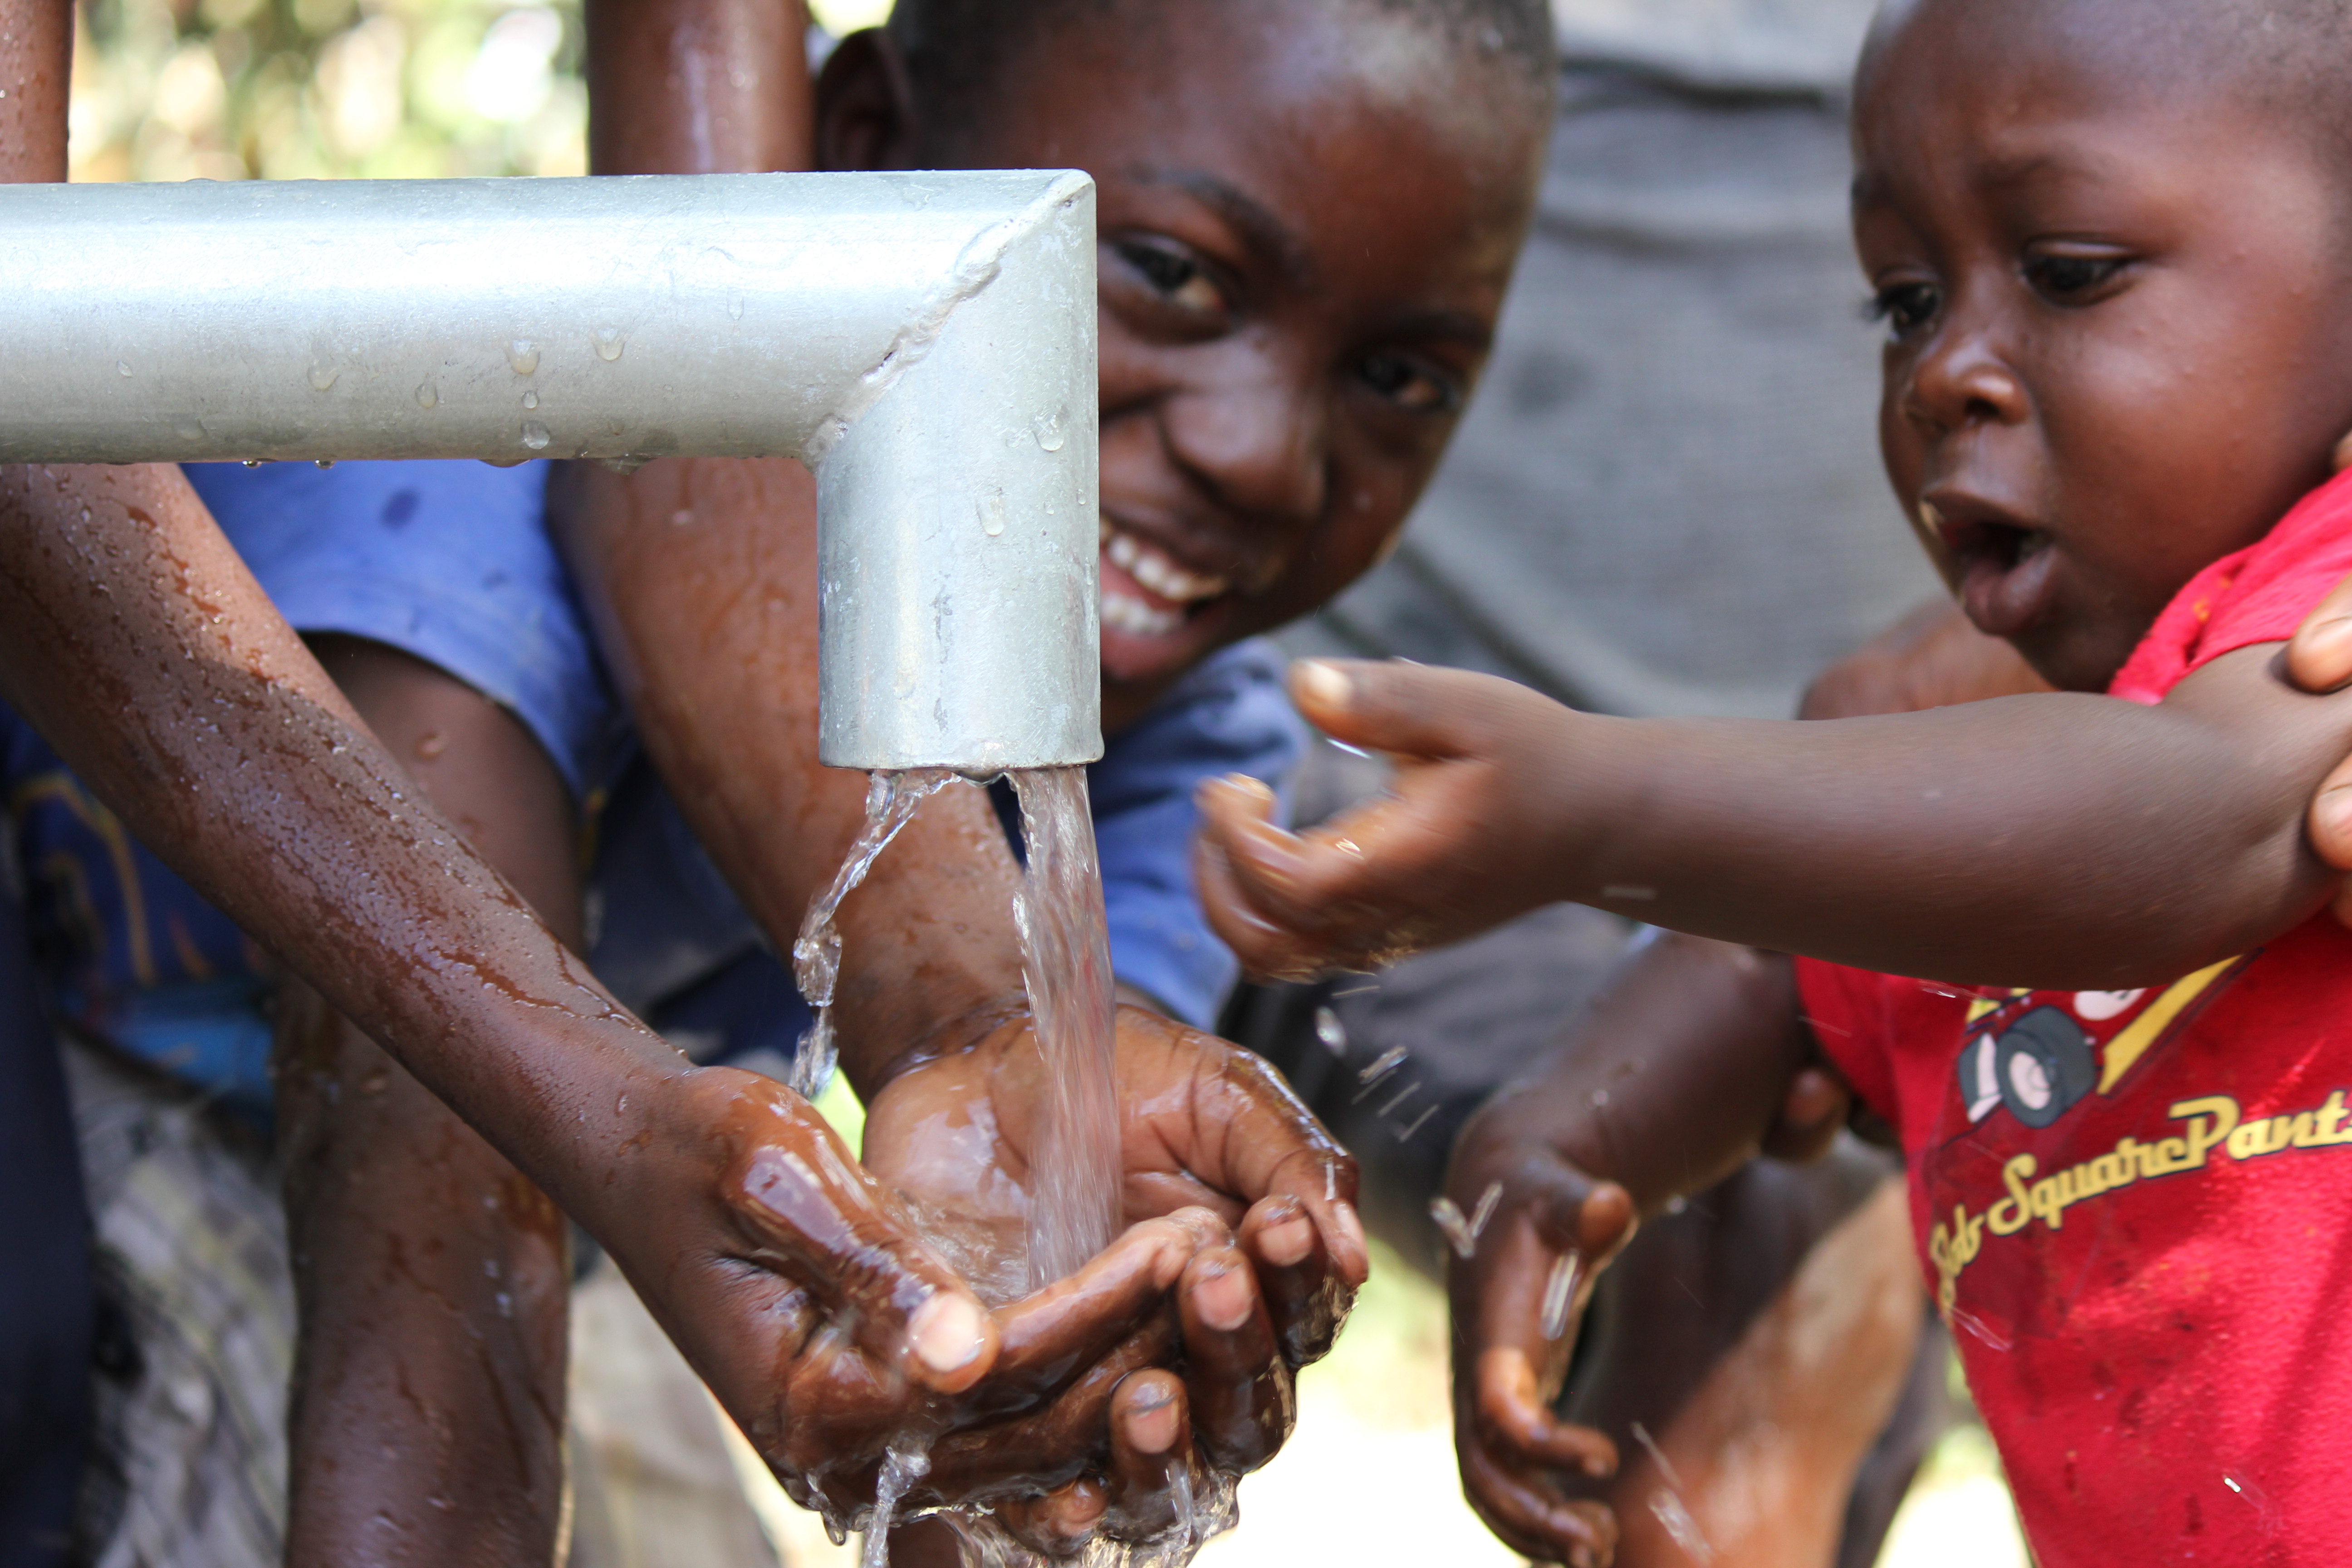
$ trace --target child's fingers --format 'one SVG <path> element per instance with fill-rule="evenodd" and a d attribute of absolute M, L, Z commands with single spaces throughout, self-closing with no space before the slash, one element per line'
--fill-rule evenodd
<path fill-rule="evenodd" d="M 1520 1347 L 1496 1345 L 1482 1351 L 1474 1370 L 1475 1411 L 1479 1433 L 1523 1460 L 1601 1478 L 1614 1473 L 1619 1458 L 1613 1441 L 1599 1430 L 1561 1421 L 1553 1414 L 1529 1355 Z"/>
<path fill-rule="evenodd" d="M 1290 689 L 1301 713 L 1335 740 L 1365 748 L 1410 757 L 1444 758 L 1467 754 L 1501 710 L 1529 696 L 1525 689 L 1493 677 L 1399 661 L 1302 659 L 1292 667 Z"/>
<path fill-rule="evenodd" d="M 1541 1478 L 1502 1460 L 1476 1444 L 1464 1444 L 1457 1456 L 1465 1496 L 1486 1526 L 1511 1549 L 1538 1563 L 1567 1563 L 1581 1568 L 1605 1568 L 1612 1561 L 1618 1535 L 1617 1521 L 1605 1504 L 1569 1500 Z"/>
<path fill-rule="evenodd" d="M 1152 1314 L 1202 1247 L 1229 1246 L 1232 1234 L 1219 1218 L 1205 1209 L 1193 1208 L 1135 1225 L 1074 1274 L 1003 1309 L 996 1316 L 1003 1334 L 995 1380 L 1008 1394 L 1041 1392 L 1036 1381 L 1066 1374 L 1099 1361 Z"/>
<path fill-rule="evenodd" d="M 1226 850 L 1213 825 L 1204 819 L 1212 809 L 1210 786 L 1202 790 L 1203 830 L 1195 842 L 1193 858 L 1194 879 L 1202 910 L 1213 932 L 1234 952 L 1246 973 L 1264 979 L 1305 982 L 1315 978 L 1331 965 L 1329 955 L 1266 917 L 1252 902 L 1234 878 Z"/>
<path fill-rule="evenodd" d="M 1273 1068 L 1250 1052 L 1222 1046 L 1202 1059 L 1211 1069 L 1198 1073 L 1188 1113 L 1192 1124 L 1188 1163 L 1195 1173 L 1225 1192 L 1243 1195 L 1255 1206 L 1270 1199 L 1288 1199 L 1310 1219 L 1329 1273 L 1348 1293 L 1362 1284 L 1369 1273 L 1369 1252 L 1362 1225 L 1353 1207 L 1360 1174 L 1355 1162 L 1322 1128 Z"/>
<path fill-rule="evenodd" d="M 2314 797 L 2307 813 L 2307 830 L 2315 850 L 2326 863 L 2339 870 L 2352 870 L 2352 759 L 2346 760 L 2323 783 Z"/>
<path fill-rule="evenodd" d="M 2311 692 L 2330 692 L 2352 681 L 2352 575 L 2346 576 L 2307 615 L 2288 645 L 2285 671 L 2297 687 Z"/>
<path fill-rule="evenodd" d="M 1147 1540 L 1162 1534 L 1178 1521 L 1174 1483 L 1192 1465 L 1193 1428 L 1184 1384 L 1164 1368 L 1130 1373 L 1113 1394 L 1110 1415 L 1110 1459 L 1108 1484 L 1111 1531 L 1123 1539 Z"/>
<path fill-rule="evenodd" d="M 726 1189 L 732 1210 L 751 1233 L 761 1259 L 811 1291 L 835 1322 L 849 1323 L 860 1347 L 938 1393 L 960 1394 L 988 1374 L 1001 1345 L 998 1325 L 963 1281 L 881 1198 L 873 1180 L 853 1163 L 828 1129 L 789 1119 L 745 1152 Z"/>
<path fill-rule="evenodd" d="M 1238 1243 L 1253 1260 L 1286 1361 L 1294 1367 L 1307 1365 L 1328 1353 L 1352 1299 L 1352 1286 L 1339 1271 L 1321 1232 L 1299 1199 L 1286 1194 L 1265 1198 L 1252 1206 L 1238 1230 Z M 1355 1222 L 1351 1207 L 1346 1218 Z"/>
<path fill-rule="evenodd" d="M 1275 1333 L 1247 1258 L 1236 1247 L 1202 1250 L 1188 1266 L 1178 1294 L 1187 1354 L 1197 1398 L 1191 1415 L 1207 1457 L 1220 1469 L 1241 1475 L 1265 1464 L 1288 1438 L 1296 1415 L 1289 1370 L 1278 1354 Z"/>
<path fill-rule="evenodd" d="M 1202 820 L 1203 895 L 1227 906 L 1234 923 L 1279 963 L 1318 970 L 1334 966 L 1368 967 L 1396 945 L 1391 930 L 1415 910 L 1426 883 L 1422 868 L 1432 844 L 1415 814 L 1392 801 L 1375 802 L 1299 836 L 1258 818 L 1248 797 L 1226 781 L 1210 781 L 1195 795 Z"/>

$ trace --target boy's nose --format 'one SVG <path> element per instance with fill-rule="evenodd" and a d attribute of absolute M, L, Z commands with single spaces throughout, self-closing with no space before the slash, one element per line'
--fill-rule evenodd
<path fill-rule="evenodd" d="M 1328 494 L 1326 410 L 1310 388 L 1269 380 L 1246 388 L 1205 389 L 1175 398 L 1163 408 L 1164 428 L 1171 455 L 1226 507 L 1255 521 L 1306 528 L 1320 518 Z"/>
<path fill-rule="evenodd" d="M 1906 417 L 1932 435 L 1980 424 L 2019 424 L 2027 417 L 2030 405 L 2022 382 L 1983 331 L 1954 321 L 1935 337 L 1916 361 L 1901 404 Z"/>

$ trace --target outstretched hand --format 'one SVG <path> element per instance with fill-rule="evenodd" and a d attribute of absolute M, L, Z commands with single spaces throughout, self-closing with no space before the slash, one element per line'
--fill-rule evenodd
<path fill-rule="evenodd" d="M 1423 948 L 1455 942 L 1558 899 L 1538 844 L 1563 769 L 1575 765 L 1559 705 L 1528 689 L 1496 678 L 1402 663 L 1309 661 L 1294 667 L 1291 691 L 1303 715 L 1337 741 L 1389 754 L 1397 770 L 1391 793 L 1298 836 L 1273 824 L 1273 795 L 1253 780 L 1227 779 L 1205 784 L 1199 795 L 1203 825 L 1195 857 L 1196 879 L 1211 924 L 1255 974 L 1300 980 L 1335 969 L 1373 969 Z"/>
<path fill-rule="evenodd" d="M 1471 1120 L 1456 1146 L 1447 1193 L 1464 1215 L 1484 1215 L 1469 1258 L 1448 1257 L 1454 1351 L 1454 1408 L 1457 1458 L 1466 1497 L 1481 1518 L 1508 1546 L 1533 1560 L 1601 1568 L 1614 1553 L 1618 1523 L 1605 1503 L 1568 1496 L 1556 1479 L 1562 1470 L 1597 1478 L 1614 1474 L 1619 1456 L 1607 1436 L 1555 1416 L 1575 1339 L 1598 1272 L 1624 1247 L 1635 1231 L 1635 1205 L 1623 1187 L 1591 1177 L 1566 1161 L 1547 1134 L 1547 1117 L 1527 1113 L 1504 1096 Z"/>
<path fill-rule="evenodd" d="M 1362 1231 L 1353 1209 L 1355 1165 L 1263 1063 L 1234 1047 L 1139 1008 L 1120 1007 L 1117 1024 L 1128 1236 L 1088 1268 L 1121 1288 L 1141 1271 L 1114 1260 L 1163 1227 L 1179 1225 L 1197 1244 L 1172 1278 L 1173 1301 L 1108 1351 L 1044 1416 L 1024 1414 L 960 1436 L 949 1451 L 950 1479 L 992 1475 L 991 1490 L 1016 1492 L 998 1516 L 1033 1547 L 1067 1553 L 1098 1530 L 1122 1539 L 1148 1539 L 1174 1523 L 1179 1471 L 1199 1496 L 1209 1468 L 1236 1476 L 1265 1463 L 1287 1437 L 1295 1415 L 1292 1373 L 1327 1351 L 1369 1266 Z M 876 1095 L 867 1113 L 867 1167 L 905 1196 L 964 1273 L 992 1296 L 1017 1290 L 1025 1265 L 1029 1159 L 1041 1130 L 1042 1064 L 1026 1018 L 1003 1023 L 971 1047 L 906 1068 Z M 954 1500 L 918 1489 L 918 1501 Z M 1181 1360 L 1183 1376 L 1160 1369 Z"/>

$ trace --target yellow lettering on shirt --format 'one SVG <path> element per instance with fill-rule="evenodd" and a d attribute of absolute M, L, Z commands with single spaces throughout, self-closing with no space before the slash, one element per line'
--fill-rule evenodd
<path fill-rule="evenodd" d="M 1981 1253 L 1986 1238 L 2015 1236 L 2038 1220 L 2053 1233 L 2063 1229 L 2070 1207 L 2136 1184 L 2204 1169 L 2218 1154 L 2236 1163 L 2266 1158 L 2290 1150 L 2328 1148 L 2352 1143 L 2346 1090 L 2337 1089 L 2315 1109 L 2246 1121 L 2235 1098 L 2218 1095 L 2182 1100 L 2168 1108 L 2168 1120 L 2182 1124 L 2178 1134 L 2147 1142 L 2126 1135 L 2111 1149 L 2076 1164 L 2043 1174 L 2034 1153 L 2014 1154 L 2000 1169 L 2004 1195 L 1973 1215 L 1960 1203 L 1931 1226 L 1927 1251 L 1937 1275 L 1939 1309 L 1948 1317 L 1955 1304 L 1958 1279 Z"/>

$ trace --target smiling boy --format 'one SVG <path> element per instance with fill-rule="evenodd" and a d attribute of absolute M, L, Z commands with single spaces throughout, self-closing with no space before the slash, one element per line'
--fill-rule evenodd
<path fill-rule="evenodd" d="M 2319 1561 L 2352 1539 L 2344 1469 L 2347 1262 L 2334 1242 L 2352 1217 L 2352 1173 L 2330 1129 L 2352 1075 L 2352 937 L 2317 912 L 2334 884 L 2304 839 L 2305 803 L 2352 733 L 2352 700 L 2295 694 L 2279 674 L 2279 647 L 2352 562 L 2352 479 L 2329 479 L 2330 454 L 2352 420 L 2352 310 L 2346 310 L 2345 16 L 2339 6 L 2119 0 L 1916 0 L 1884 15 L 1857 81 L 1855 232 L 1887 338 L 1880 438 L 1897 492 L 1973 621 L 2010 640 L 2060 692 L 1886 718 L 1801 725 L 1627 723 L 1570 713 L 1496 680 L 1392 667 L 1306 666 L 1295 684 L 1309 714 L 1342 738 L 1406 756 L 1397 795 L 1301 842 L 1267 826 L 1250 791 L 1213 789 L 1204 866 L 1220 929 L 1266 969 L 1362 961 L 1461 934 L 1548 899 L 1578 898 L 1693 934 L 1660 942 L 1528 1084 L 1485 1113 L 1456 1152 L 1454 1196 L 1508 1188 L 1492 1240 L 1455 1276 L 1464 1471 L 1488 1518 L 1529 1550 L 1595 1557 L 1604 1543 L 1563 1508 L 1546 1470 L 1606 1458 L 1598 1437 L 1551 1422 L 1529 1396 L 1567 1350 L 1541 1301 L 1561 1251 L 1605 1261 L 1635 1214 L 1704 1182 L 1750 1152 L 1786 1097 L 1826 1064 L 1893 1126 L 1906 1151 L 1920 1260 L 1957 1338 L 2040 1563 Z"/>

